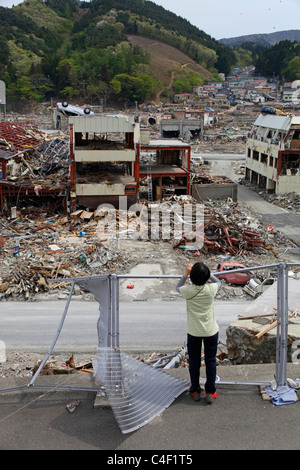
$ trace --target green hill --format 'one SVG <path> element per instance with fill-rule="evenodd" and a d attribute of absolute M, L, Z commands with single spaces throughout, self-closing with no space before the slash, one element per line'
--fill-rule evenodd
<path fill-rule="evenodd" d="M 293 42 L 294 41 L 300 42 L 300 30 L 286 30 L 288 31 L 283 31 L 266 34 L 257 34 L 241 36 L 237 37 L 220 39 L 220 43 L 230 46 L 236 47 L 240 46 L 244 43 L 254 43 L 265 47 L 269 47 L 286 40 Z"/>
<path fill-rule="evenodd" d="M 182 18 L 149 1 L 143 0 L 93 0 L 86 2 L 75 0 L 26 0 L 12 9 L 0 7 L 0 78 L 6 82 L 8 101 L 21 102 L 27 100 L 46 100 L 51 98 L 75 100 L 81 102 L 98 103 L 102 101 L 127 102 L 141 102 L 159 95 L 166 96 L 180 91 L 190 92 L 193 85 L 201 84 L 216 76 L 218 72 L 229 73 L 235 59 L 232 49 L 220 43 Z M 159 48 L 152 47 L 154 43 L 159 43 Z"/>

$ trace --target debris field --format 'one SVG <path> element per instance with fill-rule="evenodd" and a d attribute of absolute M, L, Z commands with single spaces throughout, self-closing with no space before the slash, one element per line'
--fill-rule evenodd
<path fill-rule="evenodd" d="M 156 259 L 155 254 L 159 245 L 169 250 L 169 256 L 177 259 L 179 275 L 185 262 L 197 261 L 200 256 L 214 272 L 219 261 L 223 259 L 240 262 L 248 266 L 261 265 L 264 257 L 267 265 L 278 259 L 277 249 L 282 246 L 286 247 L 294 244 L 276 230 L 270 233 L 247 210 L 239 208 L 238 203 L 206 201 L 204 205 L 204 235 L 203 246 L 198 247 L 194 242 L 194 232 L 185 231 L 180 238 L 174 238 L 171 231 L 171 237 L 165 240 L 161 231 L 161 211 L 155 226 L 145 223 L 141 214 L 146 213 L 151 209 L 151 202 L 140 203 L 141 213 L 123 210 L 113 211 L 101 209 L 93 211 L 78 210 L 68 215 L 60 214 L 49 214 L 38 208 L 28 207 L 16 212 L 15 218 L 0 218 L 0 295 L 3 300 L 13 300 L 18 299 L 33 300 L 38 293 L 57 292 L 70 286 L 69 278 L 114 273 L 123 275 L 142 260 L 133 253 L 121 250 L 119 243 L 120 238 L 134 240 L 137 245 L 147 239 L 153 248 L 149 263 Z M 190 205 L 194 208 L 196 200 L 186 196 L 172 196 L 160 205 L 162 211 L 172 213 L 174 207 Z M 50 279 L 61 279 L 61 282 L 49 282 Z M 148 239 L 148 231 L 152 231 L 151 236 L 155 239 Z"/>

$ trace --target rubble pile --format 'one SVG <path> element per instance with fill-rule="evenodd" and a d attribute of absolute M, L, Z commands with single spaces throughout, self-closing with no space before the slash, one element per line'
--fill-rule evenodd
<path fill-rule="evenodd" d="M 171 368 L 170 366 L 177 368 L 189 368 L 189 359 L 187 349 L 183 347 L 183 349 L 169 354 L 165 354 L 154 352 L 148 355 L 141 355 L 135 356 L 135 359 L 150 365 L 155 368 Z M 226 345 L 219 341 L 218 345 L 216 357 L 216 362 L 218 366 L 225 365 L 229 364 L 227 353 Z M 201 357 L 202 363 L 204 363 L 204 351 Z"/>
<path fill-rule="evenodd" d="M 32 215 L 26 213 L 10 222 L 0 219 L 0 257 L 1 261 L 0 274 L 0 295 L 4 298 L 23 298 L 27 300 L 40 292 L 47 292 L 63 288 L 69 285 L 67 281 L 51 283 L 47 281 L 51 279 L 62 279 L 101 273 L 114 266 L 113 261 L 119 255 L 112 247 L 106 248 L 96 235 L 97 220 L 86 222 L 83 211 L 83 217 L 73 218 L 59 215 L 49 216 L 32 209 Z M 119 267 L 126 259 L 126 255 L 119 263 Z"/>
<path fill-rule="evenodd" d="M 41 143 L 35 148 L 28 148 L 12 153 L 6 163 L 6 179 L 15 183 L 22 184 L 22 187 L 30 187 L 33 185 L 37 194 L 39 187 L 69 185 L 69 143 L 67 139 L 54 138 L 56 139 L 46 140 Z"/>
<path fill-rule="evenodd" d="M 260 225 L 259 221 L 252 216 L 248 210 L 238 208 L 238 203 L 216 202 L 212 202 L 206 201 L 204 205 L 204 245 L 201 250 L 203 253 L 218 253 L 232 255 L 246 255 L 250 252 L 255 252 L 261 254 L 274 250 L 274 245 L 276 234 L 271 234 Z M 187 241 L 184 236 L 175 246 L 175 248 L 186 245 Z M 286 240 L 282 241 L 282 243 L 286 243 Z"/>
<path fill-rule="evenodd" d="M 34 148 L 38 146 L 41 141 L 45 139 L 45 134 L 29 123 L 8 122 L 2 121 L 0 124 L 0 129 L 1 149 L 3 146 L 5 150 L 10 150 L 16 153 L 30 148 Z"/>
<path fill-rule="evenodd" d="M 224 176 L 214 176 L 206 174 L 200 173 L 202 174 L 196 173 L 192 175 L 191 180 L 191 184 L 232 184 L 232 180 Z"/>
<path fill-rule="evenodd" d="M 248 110 L 247 107 L 238 106 L 235 108 L 231 109 L 227 112 L 218 112 L 218 122 L 212 126 L 204 130 L 204 133 L 202 139 L 194 142 L 196 152 L 211 152 L 238 153 L 243 154 L 245 151 L 245 144 L 249 133 L 253 124 L 253 113 L 256 112 L 257 114 L 261 111 L 258 108 L 250 106 Z"/>
<path fill-rule="evenodd" d="M 40 176 L 55 173 L 58 178 L 62 176 L 65 178 L 69 176 L 69 162 L 70 158 L 69 145 L 69 140 L 56 137 L 56 138 L 49 140 L 43 142 L 40 146 L 36 148 L 32 158 L 32 162 L 35 167 L 35 169 L 39 171 Z"/>
<path fill-rule="evenodd" d="M 74 374 L 79 373 L 93 373 L 92 362 L 92 357 L 88 354 L 82 354 L 79 356 L 74 357 L 74 354 L 69 355 L 63 354 L 50 355 L 43 368 L 40 372 L 40 376 L 49 375 Z M 44 358 L 44 355 L 40 353 L 30 353 L 21 351 L 23 352 L 7 352 L 6 362 L 0 362 L 0 378 L 7 378 L 16 376 L 21 377 L 30 377 L 34 375 Z"/>
<path fill-rule="evenodd" d="M 288 193 L 283 196 L 268 193 L 264 194 L 264 198 L 269 202 L 294 212 L 298 214 L 300 214 L 300 195 L 295 193 L 296 192 L 290 192 L 292 193 Z"/>
<path fill-rule="evenodd" d="M 79 354 L 62 354 L 54 354 L 50 355 L 39 375 L 42 376 L 48 375 L 77 374 L 94 374 L 93 363 L 93 357 L 89 354 L 85 353 Z M 32 377 L 38 369 L 44 358 L 42 353 L 19 352 L 15 351 L 13 352 L 8 352 L 5 361 L 0 363 L 0 378 L 19 377 Z M 179 357 L 178 350 L 169 354 L 155 352 L 145 355 L 140 354 L 133 357 L 137 360 L 158 368 L 168 367 L 174 358 Z M 216 357 L 218 366 L 225 366 L 229 364 L 226 348 L 225 344 L 219 343 Z M 174 367 L 188 368 L 188 354 L 181 354 L 180 360 L 175 363 Z M 204 362 L 204 355 L 202 359 Z"/>

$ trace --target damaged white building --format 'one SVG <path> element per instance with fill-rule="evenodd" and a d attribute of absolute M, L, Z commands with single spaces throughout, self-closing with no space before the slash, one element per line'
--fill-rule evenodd
<path fill-rule="evenodd" d="M 248 137 L 247 142 L 245 172 L 245 179 L 258 187 L 271 193 L 282 194 L 293 192 L 300 194 L 300 117 L 285 115 L 278 115 L 260 114 L 256 120 Z"/>

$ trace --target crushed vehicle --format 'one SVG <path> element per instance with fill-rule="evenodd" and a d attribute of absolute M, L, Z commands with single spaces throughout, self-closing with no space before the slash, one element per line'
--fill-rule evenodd
<path fill-rule="evenodd" d="M 244 285 L 248 283 L 253 275 L 254 274 L 249 271 L 240 272 L 236 272 L 230 273 L 230 271 L 239 269 L 243 269 L 246 268 L 243 264 L 235 263 L 223 262 L 225 263 L 219 263 L 217 267 L 217 272 L 224 272 L 224 274 L 221 274 L 217 276 L 220 279 L 224 279 L 227 283 L 231 284 Z"/>
<path fill-rule="evenodd" d="M 261 113 L 266 114 L 276 115 L 276 109 L 274 107 L 270 106 L 264 106 L 263 108 L 262 106 Z"/>
<path fill-rule="evenodd" d="M 243 287 L 243 291 L 255 298 L 257 297 L 270 287 L 272 285 L 273 285 L 276 280 L 275 278 L 270 277 L 263 280 L 258 277 L 252 277 L 254 278 L 250 279 L 248 283 Z"/>

